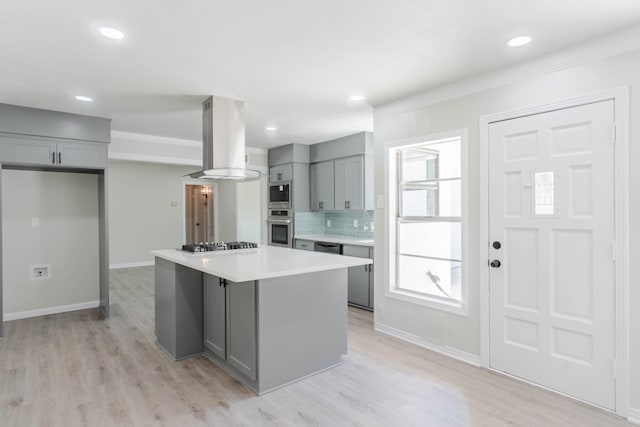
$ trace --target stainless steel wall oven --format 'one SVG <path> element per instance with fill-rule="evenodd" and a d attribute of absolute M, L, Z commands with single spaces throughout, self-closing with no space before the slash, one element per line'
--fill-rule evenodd
<path fill-rule="evenodd" d="M 293 247 L 294 224 L 292 211 L 289 209 L 269 209 L 269 215 L 267 220 L 268 230 L 268 244 L 274 246 Z"/>

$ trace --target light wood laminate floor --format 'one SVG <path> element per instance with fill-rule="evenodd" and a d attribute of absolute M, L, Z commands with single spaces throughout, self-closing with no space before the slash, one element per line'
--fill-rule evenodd
<path fill-rule="evenodd" d="M 5 337 L 0 338 L 0 426 L 154 426 L 158 425 L 181 426 L 203 425 L 230 426 L 589 426 L 613 427 L 631 425 L 617 416 L 495 373 L 468 365 L 373 331 L 371 312 L 349 309 L 349 351 L 341 366 L 263 396 L 256 396 L 203 357 L 173 363 L 155 344 L 154 327 L 153 268 L 146 267 L 111 271 L 112 318 L 106 321 L 99 320 L 96 309 L 6 322 Z"/>

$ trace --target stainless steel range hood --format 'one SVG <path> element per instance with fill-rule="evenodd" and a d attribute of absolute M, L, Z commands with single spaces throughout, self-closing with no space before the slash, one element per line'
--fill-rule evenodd
<path fill-rule="evenodd" d="M 193 178 L 220 180 L 249 180 L 259 178 L 260 172 L 251 170 L 245 168 L 245 137 L 244 102 L 224 97 L 212 96 L 203 102 L 203 170 L 189 175 Z"/>

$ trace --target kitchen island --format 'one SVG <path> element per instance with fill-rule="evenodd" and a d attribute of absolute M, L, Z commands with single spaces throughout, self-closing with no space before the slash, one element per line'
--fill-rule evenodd
<path fill-rule="evenodd" d="M 190 253 L 172 249 L 153 251 L 155 258 L 155 331 L 158 345 L 176 360 L 203 354 L 235 378 L 257 393 L 262 394 L 330 368 L 341 363 L 341 356 L 347 352 L 347 271 L 349 267 L 371 264 L 371 260 L 366 259 L 268 246 L 252 249 L 203 253 Z"/>

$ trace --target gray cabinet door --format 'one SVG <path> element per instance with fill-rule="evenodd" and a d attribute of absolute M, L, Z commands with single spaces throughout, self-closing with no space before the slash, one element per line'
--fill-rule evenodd
<path fill-rule="evenodd" d="M 204 287 L 203 292 L 204 304 L 204 346 L 223 360 L 226 359 L 226 294 L 225 287 L 220 285 L 220 279 L 215 276 L 204 274 Z"/>
<path fill-rule="evenodd" d="M 364 210 L 364 159 L 361 155 L 342 159 L 336 160 L 334 164 L 335 176 L 335 210 Z"/>
<path fill-rule="evenodd" d="M 371 307 L 370 294 L 370 279 L 369 265 L 364 266 L 350 267 L 348 270 L 348 302 L 354 304 L 365 307 Z M 368 247 L 359 246 L 343 245 L 343 255 L 365 258 L 370 258 L 370 252 Z"/>
<path fill-rule="evenodd" d="M 347 210 L 364 210 L 364 158 L 361 156 L 356 156 L 345 159 L 347 166 L 346 170 L 347 174 L 345 186 L 347 190 Z"/>
<path fill-rule="evenodd" d="M 297 239 L 296 239 L 294 244 L 294 248 L 297 249 L 305 250 L 310 251 L 314 251 L 314 241 L 309 240 Z"/>
<path fill-rule="evenodd" d="M 335 190 L 334 195 L 335 210 L 340 211 L 347 210 L 348 202 L 349 198 L 347 182 L 349 174 L 348 173 L 348 163 L 347 159 L 342 159 L 334 161 L 334 186 Z"/>
<path fill-rule="evenodd" d="M 58 158 L 58 164 L 61 166 L 71 167 L 92 168 L 102 169 L 107 167 L 107 145 L 103 143 L 67 142 L 57 144 Z"/>
<path fill-rule="evenodd" d="M 334 161 L 327 161 L 313 164 L 310 165 L 311 210 L 319 210 L 334 211 Z"/>
<path fill-rule="evenodd" d="M 42 165 L 52 166 L 56 164 L 56 143 L 43 138 L 15 135 L 0 134 L 0 162 L 5 163 L 21 164 Z"/>
<path fill-rule="evenodd" d="M 227 286 L 227 363 L 252 380 L 256 380 L 256 310 L 256 281 L 240 282 L 228 282 Z"/>
<path fill-rule="evenodd" d="M 286 164 L 284 165 L 275 166 L 270 168 L 270 181 L 283 181 L 292 180 L 293 176 L 292 171 L 292 164 Z"/>

